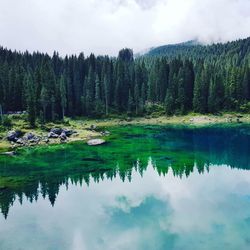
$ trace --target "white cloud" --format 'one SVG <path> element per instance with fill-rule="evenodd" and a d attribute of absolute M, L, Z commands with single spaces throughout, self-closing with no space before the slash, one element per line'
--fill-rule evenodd
<path fill-rule="evenodd" d="M 249 36 L 250 16 L 250 0 L 244 0 L 122 0 L 21 0 L 0 0 L 0 44 L 18 50 L 41 51 L 51 53 L 56 50 L 63 54 L 78 53 L 82 51 L 89 53 L 116 55 L 119 49 L 125 47 L 130 47 L 137 51 L 150 47 L 168 43 L 179 42 L 196 38 L 206 42 L 232 40 Z"/>

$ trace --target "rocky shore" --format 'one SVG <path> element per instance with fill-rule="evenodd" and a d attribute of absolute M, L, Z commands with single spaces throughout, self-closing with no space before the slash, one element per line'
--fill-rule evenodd
<path fill-rule="evenodd" d="M 87 145 L 99 145 L 105 143 L 105 139 L 99 139 L 111 134 L 107 131 L 98 131 L 97 126 L 92 124 L 89 127 L 81 129 L 75 129 L 59 127 L 54 127 L 50 129 L 46 132 L 33 130 L 34 131 L 25 132 L 19 129 L 15 129 L 8 131 L 1 141 L 5 143 L 6 147 L 5 148 L 10 150 L 14 150 L 20 147 L 27 147 L 41 145 L 57 144 L 73 142 L 74 141 L 87 141 Z M 12 156 L 15 155 L 15 151 L 4 151 L 0 154 Z"/>
<path fill-rule="evenodd" d="M 93 139 L 102 139 L 110 134 L 106 129 L 112 126 L 135 125 L 174 125 L 197 126 L 208 126 L 218 124 L 240 124 L 238 123 L 250 124 L 250 114 L 233 114 L 211 115 L 204 115 L 191 114 L 183 116 L 177 116 L 167 117 L 169 116 L 152 117 L 132 118 L 128 117 L 123 119 L 119 118 L 114 118 L 94 120 L 75 120 L 69 119 L 67 124 L 63 123 L 58 125 L 52 123 L 46 124 L 45 128 L 39 128 L 34 129 L 26 128 L 27 124 L 23 120 L 13 119 L 13 128 L 7 132 L 0 133 L 0 152 L 6 152 L 7 154 L 16 148 L 21 147 L 26 147 L 40 145 L 45 145 L 65 143 L 69 143 L 75 141 L 82 141 L 87 142 Z M 98 142 L 94 142 L 89 143 L 90 145 Z"/>

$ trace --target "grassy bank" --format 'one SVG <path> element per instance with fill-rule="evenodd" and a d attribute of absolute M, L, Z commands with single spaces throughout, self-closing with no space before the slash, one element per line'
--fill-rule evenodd
<path fill-rule="evenodd" d="M 100 129 L 104 130 L 111 126 L 118 126 L 131 124 L 138 125 L 175 125 L 198 126 L 204 126 L 216 124 L 225 124 L 250 123 L 250 114 L 225 113 L 221 115 L 208 115 L 190 114 L 183 116 L 177 116 L 167 117 L 169 116 L 134 118 L 120 118 L 94 119 L 83 118 L 73 119 L 66 119 L 65 122 L 52 123 L 48 123 L 45 125 L 39 125 L 35 128 L 30 128 L 24 117 L 12 115 L 9 117 L 11 121 L 11 126 L 8 128 L 2 128 L 0 134 L 0 151 L 4 151 L 12 149 L 18 146 L 16 145 L 11 145 L 6 139 L 7 131 L 12 130 L 20 130 L 24 133 L 28 133 L 30 132 L 42 137 L 46 136 L 51 128 L 59 127 L 73 130 L 77 132 L 77 134 L 69 138 L 68 137 L 68 142 L 79 141 L 85 141 L 89 139 L 101 136 Z M 50 139 L 49 144 L 56 144 L 60 143 L 60 139 Z M 46 144 L 45 142 L 41 141 L 38 145 Z M 90 129 L 93 124 L 96 129 Z"/>
<path fill-rule="evenodd" d="M 176 125 L 199 126 L 209 125 L 216 124 L 220 124 L 249 123 L 250 125 L 250 114 L 226 113 L 219 115 L 207 115 L 193 114 L 194 113 L 182 116 L 170 116 L 148 117 L 128 118 L 122 119 L 118 118 L 110 119 L 100 119 L 95 121 L 91 120 L 87 120 L 86 123 L 89 125 L 95 122 L 100 126 L 106 127 L 111 126 L 131 124 L 144 125 L 172 125 L 170 124 Z M 73 122 L 77 122 L 77 120 Z"/>

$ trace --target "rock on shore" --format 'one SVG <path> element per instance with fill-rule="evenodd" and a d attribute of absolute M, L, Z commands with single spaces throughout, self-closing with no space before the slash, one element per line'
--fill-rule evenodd
<path fill-rule="evenodd" d="M 0 155 L 11 156 L 12 156 L 16 155 L 16 152 L 14 151 L 10 151 L 8 152 L 4 152 L 0 154 Z"/>
<path fill-rule="evenodd" d="M 105 143 L 106 143 L 106 141 L 102 139 L 94 139 L 87 141 L 87 144 L 90 146 L 94 146 L 101 145 Z"/>

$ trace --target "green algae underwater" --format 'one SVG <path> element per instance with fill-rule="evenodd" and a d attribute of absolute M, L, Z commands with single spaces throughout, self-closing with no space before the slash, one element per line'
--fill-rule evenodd
<path fill-rule="evenodd" d="M 138 225 L 146 223 L 145 228 L 157 227 L 154 238 L 159 238 L 159 242 L 152 246 L 138 241 L 133 249 L 189 249 L 185 244 L 178 241 L 179 234 L 174 230 L 164 229 L 165 225 L 160 231 L 158 223 L 151 226 L 152 220 L 161 221 L 168 217 L 168 212 L 162 209 L 165 203 L 156 195 L 147 195 L 135 204 L 127 196 L 141 189 L 153 189 L 152 185 L 159 186 L 157 182 L 152 184 L 149 177 L 148 183 L 143 186 L 137 184 L 128 195 L 121 187 L 122 183 L 126 184 L 125 190 L 132 188 L 133 179 L 137 180 L 140 176 L 140 184 L 147 180 L 143 177 L 150 174 L 161 181 L 166 179 L 165 185 L 174 182 L 174 189 L 168 191 L 169 195 L 178 190 L 185 181 L 195 179 L 192 184 L 201 182 L 203 176 L 212 176 L 214 171 L 231 171 L 230 175 L 236 170 L 243 171 L 242 176 L 249 175 L 249 179 L 237 185 L 242 185 L 246 182 L 250 185 L 250 125 L 225 126 L 219 125 L 207 127 L 163 126 L 141 126 L 129 125 L 109 128 L 111 135 L 106 138 L 107 143 L 101 146 L 91 147 L 84 142 L 78 142 L 67 144 L 19 149 L 17 155 L 13 157 L 5 156 L 0 156 L 0 209 L 3 215 L 0 222 L 0 249 L 18 249 L 7 240 L 18 227 L 16 223 L 11 224 L 12 218 L 19 215 L 20 209 L 27 210 L 27 204 L 33 205 L 45 201 L 49 201 L 50 205 L 46 203 L 46 213 L 53 213 L 56 209 L 60 194 L 72 193 L 67 189 L 82 188 L 73 194 L 76 198 L 69 204 L 86 204 L 91 203 L 91 198 L 80 199 L 81 195 L 96 187 L 101 188 L 102 198 L 111 190 L 108 186 L 112 184 L 112 189 L 121 191 L 118 196 L 114 194 L 113 198 L 118 205 L 114 209 L 108 201 L 102 205 L 107 214 L 113 213 L 109 222 L 109 227 L 119 227 L 120 234 L 124 235 L 130 227 L 135 227 L 134 215 Z M 93 234 L 90 247 L 89 242 L 85 242 L 87 249 L 131 249 L 131 245 L 125 242 L 123 247 L 113 248 L 107 243 L 107 239 L 103 236 L 95 243 Z M 50 242 L 46 247 L 37 249 L 85 249 L 71 246 L 72 237 L 67 237 L 69 242 L 63 242 L 62 236 L 57 235 L 58 239 L 56 243 Z M 202 240 L 211 240 L 211 235 L 214 231 L 223 230 L 222 225 L 214 223 L 212 232 Z M 24 243 L 25 235 L 19 239 L 19 249 L 32 249 L 33 245 L 29 246 Z M 249 247 L 250 238 L 246 238 L 242 249 Z M 42 243 L 51 237 L 47 235 L 36 241 Z M 222 242 L 218 240 L 218 244 L 213 249 L 225 246 L 226 242 Z M 245 231 L 250 233 L 250 223 L 246 222 Z M 2 228 L 1 224 L 7 226 L 12 224 L 12 230 Z M 78 237 L 87 232 L 79 225 L 81 229 Z M 198 244 L 196 249 L 210 249 L 205 247 Z M 155 212 L 154 216 L 150 215 L 147 219 L 142 216 Z M 245 194 L 250 198 L 250 191 L 248 187 Z M 250 208 L 249 198 L 244 207 Z M 61 209 L 68 206 L 66 200 L 64 205 L 60 205 Z M 30 214 L 23 216 L 30 220 Z M 53 235 L 54 230 L 47 226 Z M 207 187 L 203 187 L 205 196 Z M 122 244 L 122 239 L 115 244 Z M 228 249 L 232 249 L 229 241 Z M 19 212 L 14 212 L 17 206 Z M 212 194 L 217 195 L 215 189 Z M 128 215 L 132 211 L 136 214 Z M 191 237 L 184 241 L 191 241 Z M 81 216 L 76 217 L 81 221 Z M 149 226 L 145 221 L 149 220 Z M 123 228 L 126 223 L 126 230 Z M 121 211 L 126 214 L 121 215 Z"/>

